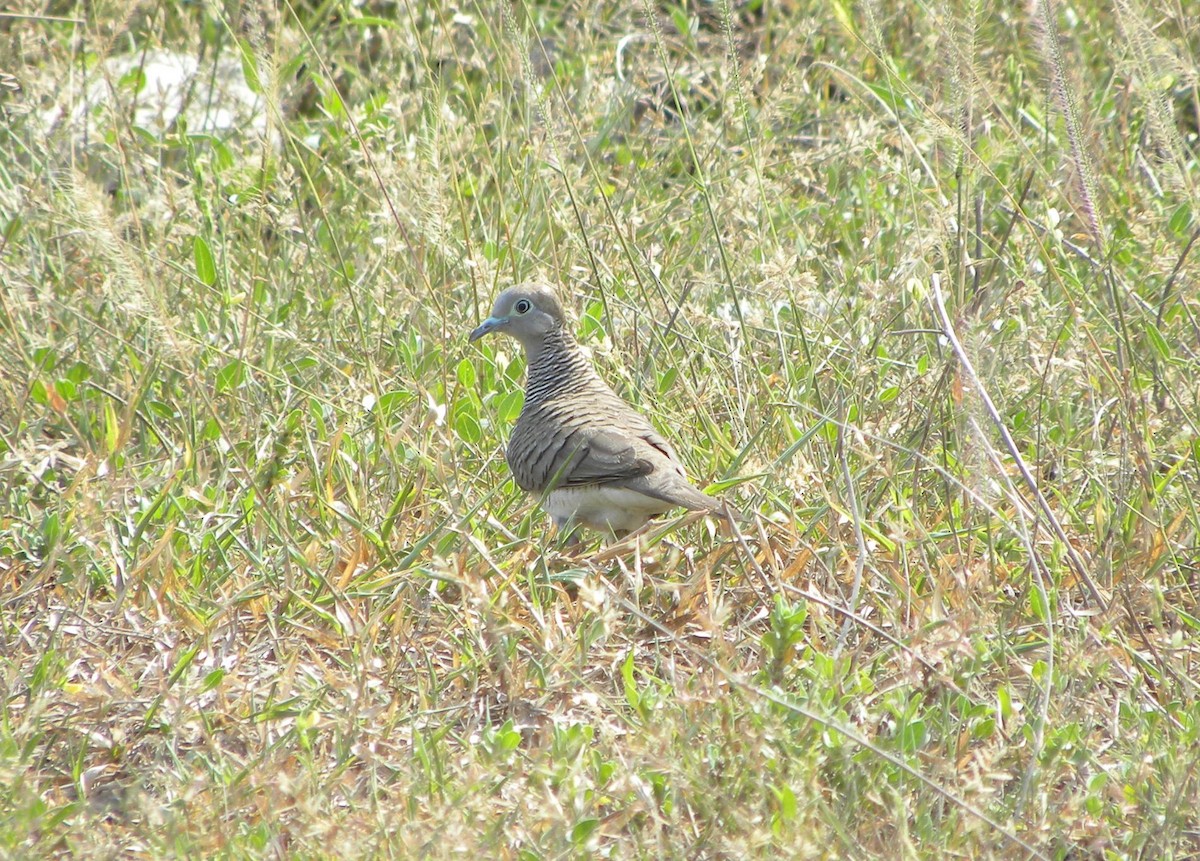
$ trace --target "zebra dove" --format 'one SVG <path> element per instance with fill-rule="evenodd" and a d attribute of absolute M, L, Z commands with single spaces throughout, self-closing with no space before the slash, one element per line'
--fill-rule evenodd
<path fill-rule="evenodd" d="M 528 360 L 524 405 L 507 444 L 506 459 L 518 486 L 537 497 L 559 530 L 572 530 L 576 524 L 618 536 L 637 529 L 653 517 L 679 507 L 721 514 L 722 503 L 691 486 L 671 446 L 644 417 L 636 412 L 599 377 L 567 328 L 562 307 L 551 289 L 540 284 L 526 284 L 506 289 L 496 299 L 491 316 L 469 334 L 472 342 L 491 332 L 503 332 L 520 341 Z"/>

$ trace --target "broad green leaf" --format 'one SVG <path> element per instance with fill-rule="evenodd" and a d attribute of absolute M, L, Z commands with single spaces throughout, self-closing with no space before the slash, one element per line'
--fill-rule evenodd
<path fill-rule="evenodd" d="M 213 286 L 216 281 L 216 269 L 214 259 L 209 246 L 202 237 L 196 236 L 193 241 L 193 251 L 196 273 L 199 280 L 207 286 Z"/>

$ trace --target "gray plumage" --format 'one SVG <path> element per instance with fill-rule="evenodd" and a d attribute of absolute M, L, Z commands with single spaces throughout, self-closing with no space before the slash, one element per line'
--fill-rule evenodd
<path fill-rule="evenodd" d="M 537 496 L 560 530 L 575 524 L 620 535 L 638 528 L 651 518 L 676 508 L 718 512 L 722 503 L 691 486 L 671 446 L 646 419 L 624 402 L 597 374 L 566 327 L 562 306 L 550 288 L 534 284 L 511 287 L 497 297 L 491 316 L 470 334 L 471 342 L 491 332 L 504 332 L 519 340 L 527 356 L 525 401 L 506 448 L 506 458 L 518 486 Z"/>

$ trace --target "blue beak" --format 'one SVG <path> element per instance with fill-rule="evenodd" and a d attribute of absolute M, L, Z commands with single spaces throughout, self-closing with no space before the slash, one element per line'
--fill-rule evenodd
<path fill-rule="evenodd" d="M 506 326 L 509 322 L 509 318 L 505 317 L 493 317 L 488 318 L 479 326 L 469 333 L 469 341 L 473 342 L 491 332 Z"/>

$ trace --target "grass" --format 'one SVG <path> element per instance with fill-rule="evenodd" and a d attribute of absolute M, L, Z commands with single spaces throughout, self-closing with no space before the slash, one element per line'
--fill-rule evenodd
<path fill-rule="evenodd" d="M 1200 30 L 1180 4 L 598 4 L 61 4 L 53 18 L 21 0 L 0 18 L 0 283 L 0 856 L 579 858 L 1186 858 L 1200 856 L 1200 746 L 1197 277 Z M 697 483 L 715 486 L 749 517 L 735 532 L 701 520 L 667 521 L 640 542 L 564 555 L 537 507 L 512 484 L 500 452 L 519 405 L 523 361 L 511 341 L 465 342 L 499 288 L 536 277 L 557 284 L 601 373 L 671 436 Z M 157 125 L 128 106 L 158 50 L 243 69 L 262 113 L 220 133 L 189 117 Z"/>

